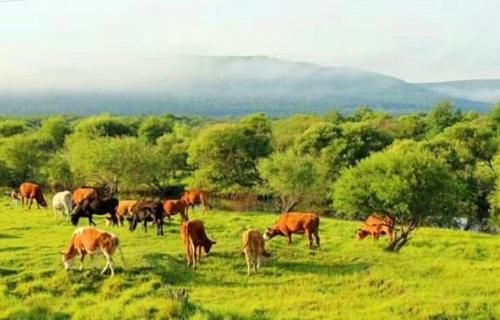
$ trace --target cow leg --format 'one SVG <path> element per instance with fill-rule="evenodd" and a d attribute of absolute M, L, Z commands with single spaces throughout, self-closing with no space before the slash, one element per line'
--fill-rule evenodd
<path fill-rule="evenodd" d="M 92 266 L 92 270 L 95 270 L 96 268 L 95 256 L 94 254 L 90 254 L 90 258 Z"/>
<path fill-rule="evenodd" d="M 262 256 L 258 253 L 257 252 L 255 259 L 256 262 L 255 267 L 255 271 L 257 274 L 258 269 L 260 269 L 261 257 Z"/>
<path fill-rule="evenodd" d="M 87 252 L 83 251 L 80 254 L 80 265 L 79 270 L 82 271 L 83 269 L 84 260 L 86 253 Z"/>
<path fill-rule="evenodd" d="M 318 231 L 316 231 L 315 233 L 314 231 L 314 236 L 316 243 L 317 248 L 319 249 L 321 248 L 320 245 L 320 239 Z"/>
<path fill-rule="evenodd" d="M 101 270 L 101 275 L 105 273 L 105 271 L 109 268 L 111 271 L 111 276 L 114 276 L 113 260 L 110 254 L 105 250 L 101 249 L 104 256 L 105 256 L 106 260 L 106 264 L 102 271 Z"/>
<path fill-rule="evenodd" d="M 309 244 L 309 249 L 312 249 L 313 245 L 313 241 L 311 232 L 306 229 L 305 232 L 306 237 L 308 238 Z"/>
<path fill-rule="evenodd" d="M 251 266 L 250 253 L 246 251 L 245 250 L 245 255 L 247 266 L 247 276 L 250 276 L 251 272 Z"/>
<path fill-rule="evenodd" d="M 56 206 L 57 205 L 53 204 L 53 208 L 54 218 L 57 219 L 57 211 Z"/>
<path fill-rule="evenodd" d="M 31 197 L 29 198 L 28 199 L 28 209 L 31 209 L 32 204 L 33 200 Z"/>
<path fill-rule="evenodd" d="M 144 228 L 144 230 L 147 234 L 147 221 L 145 218 L 143 226 Z"/>
<path fill-rule="evenodd" d="M 285 233 L 285 235 L 288 239 L 288 245 L 291 245 L 292 241 L 292 234 L 290 233 Z"/>
<path fill-rule="evenodd" d="M 195 246 L 193 241 L 191 239 L 191 247 L 192 253 L 191 251 L 192 256 L 191 254 L 192 266 L 194 270 L 196 267 L 197 258 L 196 255 L 196 250 L 197 248 Z"/>

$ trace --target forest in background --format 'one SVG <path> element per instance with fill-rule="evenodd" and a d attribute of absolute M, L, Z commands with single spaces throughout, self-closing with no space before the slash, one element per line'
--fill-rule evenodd
<path fill-rule="evenodd" d="M 500 225 L 500 105 L 494 105 L 488 113 L 462 112 L 446 100 L 434 105 L 430 112 L 395 116 L 363 106 L 346 116 L 334 110 L 322 115 L 299 114 L 282 118 L 272 118 L 262 113 L 251 114 L 241 118 L 215 119 L 200 117 L 179 117 L 169 114 L 158 116 L 116 116 L 105 114 L 88 117 L 65 115 L 26 117 L 0 117 L 0 186 L 14 188 L 24 181 L 33 181 L 55 191 L 117 179 L 120 193 L 137 193 L 150 196 L 169 197 L 186 188 L 202 188 L 223 199 L 231 199 L 237 210 L 254 209 L 256 203 L 264 201 L 275 203 L 275 210 L 288 211 L 294 208 L 317 211 L 339 217 L 359 218 L 376 211 L 406 217 L 405 224 L 452 226 L 455 217 L 468 217 L 466 229 L 475 225 L 484 230 L 492 230 Z"/>

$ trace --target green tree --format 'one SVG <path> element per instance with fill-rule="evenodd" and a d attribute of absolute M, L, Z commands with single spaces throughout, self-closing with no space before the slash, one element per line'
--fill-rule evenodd
<path fill-rule="evenodd" d="M 71 133 L 71 129 L 66 121 L 63 117 L 59 116 L 55 116 L 44 119 L 40 128 L 38 134 L 40 138 L 46 140 L 50 147 L 52 151 L 56 150 L 63 146 L 66 136 Z"/>
<path fill-rule="evenodd" d="M 65 154 L 61 153 L 58 153 L 48 160 L 46 164 L 42 168 L 43 174 L 47 177 L 47 181 L 51 188 L 55 190 L 60 189 L 69 190 L 76 185 L 72 173 L 70 164 Z"/>
<path fill-rule="evenodd" d="M 323 199 L 326 197 L 323 181 L 323 175 L 317 161 L 309 155 L 299 156 L 291 150 L 284 152 L 274 153 L 268 158 L 261 160 L 258 167 L 261 175 L 274 195 L 278 196 L 281 204 L 281 208 L 282 212 L 288 212 L 298 203 L 305 200 L 309 201 Z"/>
<path fill-rule="evenodd" d="M 28 130 L 28 126 L 27 126 L 25 121 L 14 119 L 10 119 L 6 120 L 0 121 L 0 137 L 9 137 L 26 132 Z"/>
<path fill-rule="evenodd" d="M 445 100 L 446 101 L 442 101 L 435 105 L 427 117 L 428 131 L 429 135 L 431 136 L 443 131 L 446 128 L 451 126 L 461 120 L 461 115 L 460 111 L 454 109 L 452 105 L 449 101 Z"/>
<path fill-rule="evenodd" d="M 376 153 L 361 161 L 355 166 L 344 171 L 334 186 L 333 198 L 334 208 L 351 216 L 361 214 L 365 217 L 375 212 L 386 214 L 392 217 L 399 229 L 387 250 L 398 251 L 408 242 L 411 232 L 421 225 L 435 221 L 449 221 L 454 214 L 462 188 L 449 171 L 445 163 L 431 153 L 420 148 L 417 143 L 410 141 L 404 141 L 383 152 Z"/>
<path fill-rule="evenodd" d="M 144 138 L 148 143 L 153 144 L 155 143 L 157 139 L 165 134 L 172 132 L 174 124 L 174 121 L 172 117 L 148 117 L 141 123 L 138 130 L 139 136 Z"/>
<path fill-rule="evenodd" d="M 111 137 L 132 136 L 136 135 L 134 127 L 128 123 L 122 118 L 118 117 L 113 117 L 107 114 L 103 114 L 98 116 L 86 118 L 82 120 L 77 124 L 75 129 L 76 133 L 81 134 L 88 136 L 95 137 Z"/>

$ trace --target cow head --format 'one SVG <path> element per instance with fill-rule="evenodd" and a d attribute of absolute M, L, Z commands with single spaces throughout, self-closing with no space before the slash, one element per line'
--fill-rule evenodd
<path fill-rule="evenodd" d="M 71 217 L 71 222 L 74 226 L 78 225 L 79 217 L 79 215 L 77 214 L 72 214 Z"/>
<path fill-rule="evenodd" d="M 41 207 L 46 208 L 47 208 L 47 204 L 43 196 L 41 196 L 39 200 L 38 198 L 38 202 Z"/>
<path fill-rule="evenodd" d="M 276 236 L 280 234 L 279 230 L 272 228 L 268 227 L 263 235 L 264 240 L 269 240 Z"/>
<path fill-rule="evenodd" d="M 210 252 L 211 248 L 215 243 L 216 245 L 216 241 L 214 241 L 207 239 L 208 240 L 204 242 L 203 245 L 204 250 L 207 255 Z"/>
<path fill-rule="evenodd" d="M 368 232 L 364 230 L 360 229 L 357 229 L 356 232 L 356 238 L 357 240 L 361 240 L 368 236 Z"/>
<path fill-rule="evenodd" d="M 69 252 L 67 252 L 61 251 L 60 254 L 62 255 L 62 259 L 65 271 L 66 270 L 68 270 L 72 268 L 74 260 L 74 255 L 70 255 Z"/>

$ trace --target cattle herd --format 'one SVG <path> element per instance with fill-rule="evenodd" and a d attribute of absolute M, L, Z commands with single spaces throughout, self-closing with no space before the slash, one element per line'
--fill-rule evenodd
<path fill-rule="evenodd" d="M 188 266 L 195 268 L 199 264 L 203 250 L 207 255 L 216 242 L 208 238 L 203 220 L 189 220 L 188 211 L 196 205 L 201 205 L 204 213 L 208 213 L 208 192 L 201 190 L 193 190 L 184 192 L 180 199 L 159 201 L 146 199 L 136 200 L 119 200 L 115 197 L 116 185 L 103 188 L 83 187 L 72 191 L 63 191 L 55 194 L 52 201 L 54 215 L 62 214 L 77 227 L 80 218 L 88 218 L 90 227 L 78 228 L 74 231 L 65 251 L 61 252 L 65 269 L 69 271 L 76 256 L 80 257 L 80 269 L 82 269 L 84 257 L 88 254 L 95 268 L 94 254 L 100 253 L 106 258 L 106 265 L 100 274 L 104 274 L 108 269 L 114 276 L 114 262 L 112 256 L 117 249 L 121 253 L 117 236 L 111 233 L 94 228 L 93 214 L 106 215 L 107 223 L 114 226 L 122 225 L 126 219 L 129 224 L 129 230 L 134 231 L 140 222 L 147 233 L 148 222 L 156 225 L 157 235 L 163 235 L 163 222 L 165 217 L 170 221 L 172 215 L 179 214 L 181 218 L 180 234 L 183 242 Z M 304 234 L 308 240 L 310 249 L 320 249 L 320 240 L 319 233 L 320 217 L 314 213 L 292 212 L 281 214 L 273 227 L 267 228 L 264 234 L 257 230 L 247 230 L 242 235 L 241 241 L 247 264 L 247 272 L 250 276 L 252 267 L 257 272 L 264 258 L 269 257 L 270 253 L 265 250 L 265 242 L 278 235 L 286 237 L 289 245 L 292 240 L 292 234 Z M 386 235 L 391 240 L 393 236 L 394 222 L 389 216 L 371 215 L 360 229 L 355 232 L 358 241 L 370 235 L 375 241 L 382 235 Z M 39 207 L 48 207 L 40 187 L 28 181 L 20 185 L 19 190 L 13 190 L 10 195 L 16 205 L 20 200 L 22 206 L 27 205 L 30 210 L 34 199 Z M 124 268 L 123 255 L 121 257 Z"/>

